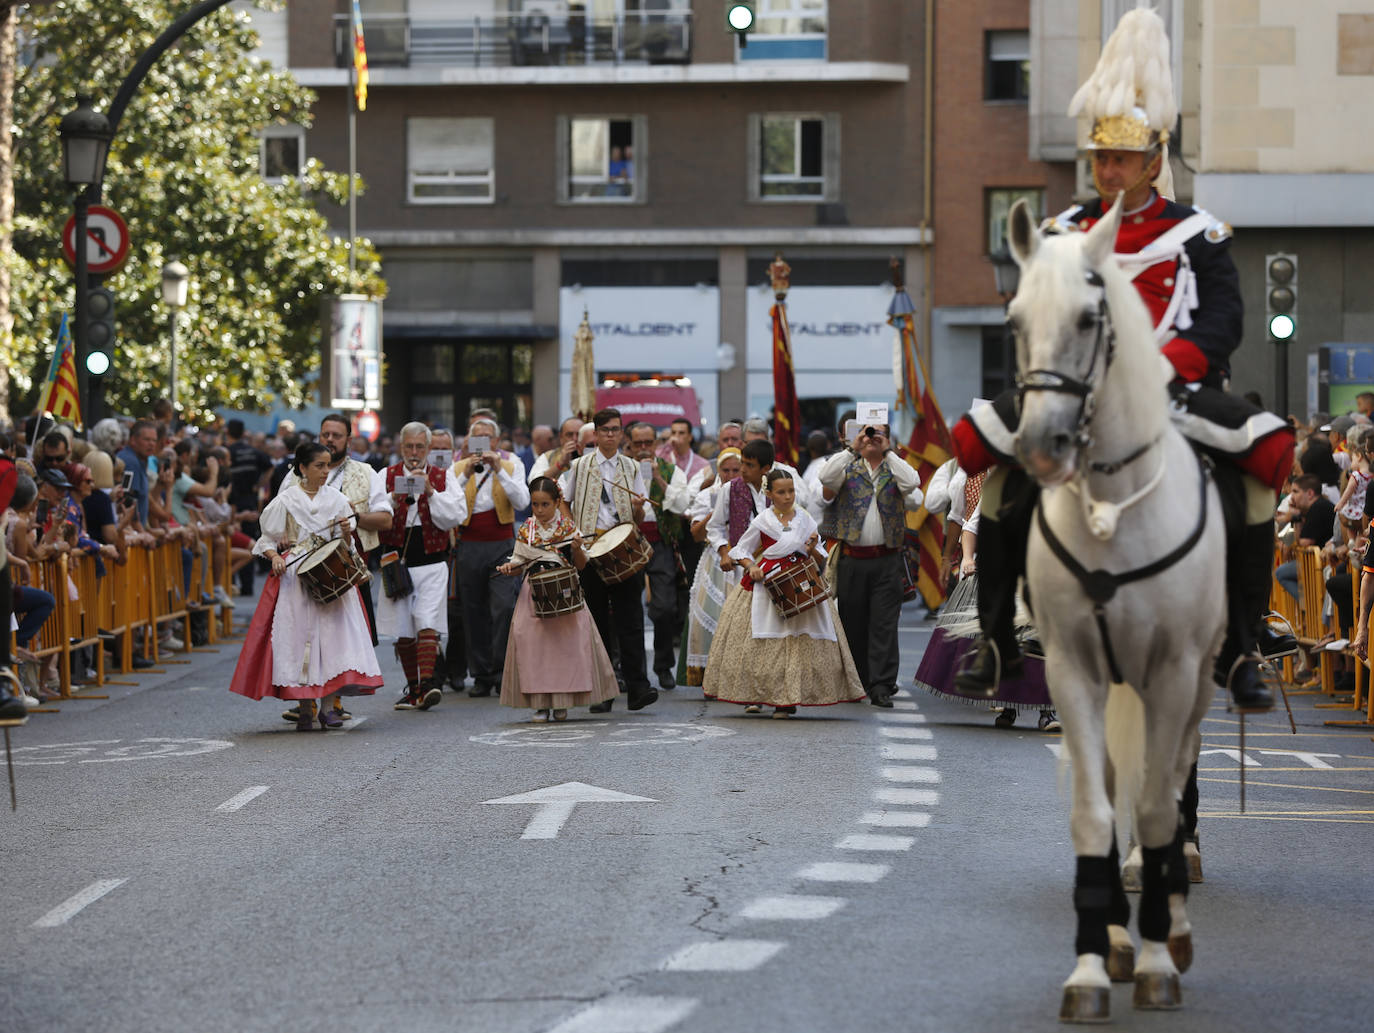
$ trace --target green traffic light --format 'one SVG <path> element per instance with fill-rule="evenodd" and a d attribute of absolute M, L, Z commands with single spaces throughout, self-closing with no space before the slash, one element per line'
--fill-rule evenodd
<path fill-rule="evenodd" d="M 1284 314 L 1278 314 L 1271 317 L 1269 324 L 1269 333 L 1274 340 L 1286 341 L 1292 338 L 1295 332 L 1295 321 L 1291 316 Z"/>
<path fill-rule="evenodd" d="M 734 32 L 747 32 L 753 27 L 755 17 L 752 5 L 745 3 L 737 3 L 731 5 L 727 10 L 727 23 Z"/>
<path fill-rule="evenodd" d="M 86 366 L 89 373 L 99 376 L 104 374 L 109 370 L 111 363 L 109 355 L 104 352 L 98 351 L 93 351 L 87 355 L 86 362 Z"/>

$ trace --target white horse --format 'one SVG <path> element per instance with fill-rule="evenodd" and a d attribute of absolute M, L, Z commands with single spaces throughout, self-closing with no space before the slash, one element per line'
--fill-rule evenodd
<path fill-rule="evenodd" d="M 1017 456 L 1044 488 L 1029 543 L 1026 573 L 1030 601 L 1046 650 L 1046 673 L 1072 767 L 1072 834 L 1076 855 L 1077 966 L 1065 984 L 1060 1019 L 1071 1022 L 1105 1021 L 1110 1015 L 1110 979 L 1134 980 L 1136 1008 L 1176 1008 L 1182 1003 L 1178 975 L 1192 961 L 1191 935 L 1183 905 L 1187 889 L 1178 802 L 1200 743 L 1199 726 L 1215 690 L 1213 666 L 1225 629 L 1225 548 L 1222 509 L 1208 470 L 1169 419 L 1165 369 L 1144 304 L 1112 256 L 1122 214 L 1119 201 L 1089 232 L 1041 235 L 1021 202 L 1009 216 L 1009 241 L 1022 278 L 1007 315 L 1015 335 L 1022 405 Z M 1139 921 L 1142 944 L 1138 959 L 1126 928 L 1130 912 L 1121 885 L 1113 817 L 1132 812 L 1144 859 Z"/>

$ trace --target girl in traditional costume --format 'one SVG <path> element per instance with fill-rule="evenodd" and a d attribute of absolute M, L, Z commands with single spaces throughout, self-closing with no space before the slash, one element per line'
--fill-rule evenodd
<path fill-rule="evenodd" d="M 568 708 L 613 700 L 619 693 L 616 675 L 589 610 L 583 605 L 572 612 L 549 617 L 535 616 L 531 585 L 528 576 L 521 587 L 512 619 L 500 693 L 501 705 L 534 709 L 534 722 L 566 721 Z M 519 527 L 511 560 L 497 568 L 502 575 L 511 575 L 527 569 L 530 573 L 564 567 L 581 571 L 587 561 L 575 524 L 560 512 L 561 493 L 555 480 L 539 476 L 530 485 L 532 516 Z"/>
<path fill-rule="evenodd" d="M 844 636 L 838 632 L 838 617 L 833 600 L 829 599 L 787 620 L 780 616 L 767 592 L 756 586 L 776 568 L 796 562 L 798 556 L 808 554 L 823 563 L 816 520 L 795 505 L 795 486 L 790 472 L 778 470 L 767 475 L 767 505 L 759 511 L 721 562 L 739 565 L 744 572 L 739 592 L 732 592 L 726 602 L 711 647 L 703 688 L 707 695 L 722 701 L 744 704 L 747 712 L 758 713 L 764 705 L 774 706 L 774 718 L 792 717 L 798 706 L 824 706 L 866 698 Z M 752 475 L 750 447 L 765 442 L 751 442 L 745 446 L 742 479 Z"/>
<path fill-rule="evenodd" d="M 284 488 L 259 516 L 261 535 L 252 552 L 271 561 L 273 571 L 262 592 L 231 682 L 230 690 L 253 699 L 272 697 L 300 702 L 297 731 L 311 731 L 317 712 L 321 729 L 342 727 L 342 720 L 332 707 L 338 695 L 371 695 L 384 684 L 357 587 L 324 605 L 313 600 L 298 577 L 298 561 L 326 542 L 350 535 L 350 519 L 355 515 L 345 495 L 325 483 L 329 470 L 329 449 L 310 441 L 296 449 L 294 467 L 300 483 Z"/>
<path fill-rule="evenodd" d="M 684 639 L 685 647 L 680 652 L 679 684 L 698 687 L 702 684 L 712 639 L 729 592 L 738 585 L 740 576 L 738 568 L 727 573 L 721 569 L 719 556 L 715 548 L 703 549 L 691 586 Z M 716 457 L 716 477 L 711 486 L 699 491 L 687 513 L 693 537 L 699 541 L 708 541 L 707 528 L 719 494 L 729 490 L 729 485 L 740 476 L 741 454 L 739 449 L 731 447 L 722 450 Z"/>

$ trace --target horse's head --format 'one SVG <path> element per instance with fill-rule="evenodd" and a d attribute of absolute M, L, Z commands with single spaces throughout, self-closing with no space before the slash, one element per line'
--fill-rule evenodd
<path fill-rule="evenodd" d="M 1086 233 L 1042 234 L 1033 222 L 1025 201 L 1018 201 L 1007 219 L 1010 250 L 1021 271 L 1019 289 L 1008 309 L 1008 321 L 1015 336 L 1021 406 L 1017 453 L 1025 468 L 1044 485 L 1060 484 L 1073 476 L 1092 414 L 1094 393 L 1101 384 L 1109 359 L 1110 335 L 1106 320 L 1103 271 L 1111 261 L 1121 217 L 1120 197 L 1109 212 Z"/>

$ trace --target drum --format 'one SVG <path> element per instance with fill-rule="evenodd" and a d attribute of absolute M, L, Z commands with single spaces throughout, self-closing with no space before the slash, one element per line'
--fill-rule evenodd
<path fill-rule="evenodd" d="M 647 567 L 652 557 L 652 547 L 633 523 L 623 522 L 608 530 L 586 549 L 586 554 L 604 583 L 614 585 L 627 580 Z"/>
<path fill-rule="evenodd" d="M 537 618 L 550 618 L 573 613 L 583 608 L 584 602 L 580 579 L 577 570 L 570 566 L 559 566 L 530 573 L 527 578 L 530 588 L 532 607 Z"/>
<path fill-rule="evenodd" d="M 319 604 L 327 604 L 340 598 L 356 585 L 368 583 L 371 576 L 362 560 L 354 551 L 346 539 L 337 539 L 325 543 L 311 551 L 300 563 L 297 572 L 301 582 L 311 597 Z"/>
<path fill-rule="evenodd" d="M 785 619 L 792 618 L 813 608 L 829 598 L 828 587 L 815 560 L 809 556 L 794 557 L 775 568 L 763 582 L 764 586 L 780 616 Z"/>

